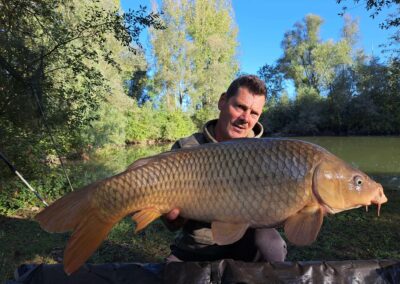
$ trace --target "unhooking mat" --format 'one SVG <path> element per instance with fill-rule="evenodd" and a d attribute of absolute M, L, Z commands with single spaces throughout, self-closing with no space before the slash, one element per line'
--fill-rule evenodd
<path fill-rule="evenodd" d="M 16 272 L 16 279 L 8 281 L 7 284 L 28 283 L 41 283 L 45 284 L 52 283 L 62 284 L 67 283 L 103 284 L 142 283 L 164 283 L 168 284 L 209 283 L 400 283 L 400 260 L 374 260 L 295 262 L 257 263 L 248 263 L 230 260 L 222 260 L 213 262 L 183 262 L 151 264 L 132 263 L 92 264 L 86 264 L 78 271 L 69 277 L 64 273 L 62 265 L 21 265 Z"/>

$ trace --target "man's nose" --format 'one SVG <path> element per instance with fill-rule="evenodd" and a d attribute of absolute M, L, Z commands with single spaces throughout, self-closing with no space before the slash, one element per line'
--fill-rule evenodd
<path fill-rule="evenodd" d="M 249 122 L 250 116 L 250 112 L 245 111 L 241 114 L 240 118 L 241 120 L 247 123 Z"/>

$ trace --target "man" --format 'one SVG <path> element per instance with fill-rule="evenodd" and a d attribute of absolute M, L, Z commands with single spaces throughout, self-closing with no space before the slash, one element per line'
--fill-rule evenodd
<path fill-rule="evenodd" d="M 184 220 L 179 217 L 179 209 L 175 208 L 166 215 L 166 224 L 171 229 L 175 229 L 183 225 L 182 231 L 171 247 L 171 254 L 166 261 L 210 261 L 228 258 L 245 261 L 256 261 L 260 259 L 268 261 L 284 261 L 286 254 L 286 244 L 279 234 L 275 229 L 248 229 L 243 238 L 233 244 L 220 246 L 214 243 L 209 223 L 200 222 L 191 220 Z M 196 133 L 189 137 L 178 140 L 171 148 L 176 149 L 196 146 L 205 143 L 216 143 L 237 138 L 260 138 L 263 132 L 263 127 L 258 121 L 265 103 L 266 88 L 264 82 L 254 75 L 246 75 L 238 78 L 232 82 L 226 93 L 222 94 L 218 102 L 219 118 L 206 123 L 202 133 Z"/>

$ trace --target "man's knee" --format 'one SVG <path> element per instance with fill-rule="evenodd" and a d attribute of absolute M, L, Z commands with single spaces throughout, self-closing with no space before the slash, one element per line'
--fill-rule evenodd
<path fill-rule="evenodd" d="M 286 243 L 280 235 L 278 231 L 274 229 L 257 229 L 255 233 L 255 243 L 262 256 L 263 260 L 270 261 L 284 261 L 287 253 L 287 247 Z"/>

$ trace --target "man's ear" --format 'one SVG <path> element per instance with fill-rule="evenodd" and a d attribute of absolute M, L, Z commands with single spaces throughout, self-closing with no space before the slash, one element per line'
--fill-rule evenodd
<path fill-rule="evenodd" d="M 218 109 L 221 110 L 226 102 L 227 102 L 227 95 L 225 91 L 224 93 L 222 93 L 219 99 L 218 104 Z"/>

